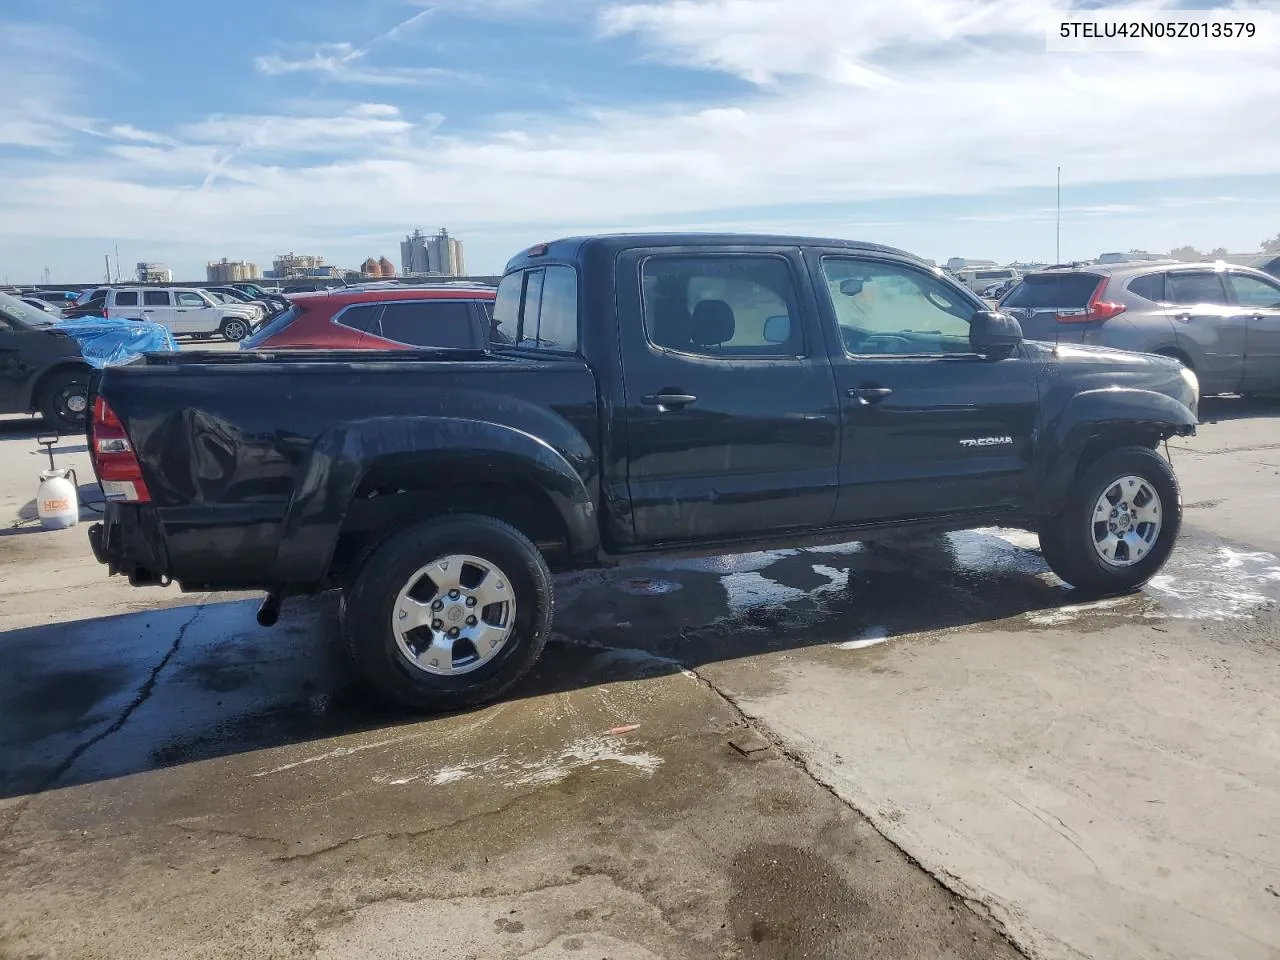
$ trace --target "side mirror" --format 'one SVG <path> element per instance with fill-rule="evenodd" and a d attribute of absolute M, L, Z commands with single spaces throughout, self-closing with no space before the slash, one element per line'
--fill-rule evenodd
<path fill-rule="evenodd" d="M 850 278 L 841 282 L 839 286 L 840 291 L 843 295 L 851 297 L 856 296 L 862 292 L 866 281 L 861 278 Z"/>
<path fill-rule="evenodd" d="M 791 338 L 791 325 L 790 316 L 772 316 L 766 319 L 763 329 L 763 337 L 766 342 L 772 344 L 778 344 L 787 343 Z"/>
<path fill-rule="evenodd" d="M 1023 341 L 1023 335 L 1021 327 L 1017 319 L 1007 314 L 993 311 L 979 311 L 974 313 L 970 321 L 970 344 L 975 352 L 990 357 L 1007 357 Z"/>

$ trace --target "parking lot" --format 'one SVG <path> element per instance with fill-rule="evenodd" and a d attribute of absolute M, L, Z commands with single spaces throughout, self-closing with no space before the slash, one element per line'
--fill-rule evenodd
<path fill-rule="evenodd" d="M 627 567 L 560 579 L 555 639 L 537 671 L 501 703 L 468 714 L 422 720 L 382 710 L 349 688 L 334 651 L 334 600 L 290 601 L 276 629 L 255 624 L 255 598 L 132 589 L 92 561 L 83 527 L 45 533 L 34 520 L 38 424 L 20 417 L 0 419 L 0 795 L 0 956 L 27 957 L 805 957 L 1275 957 L 1280 949 L 1280 632 L 1279 403 L 1226 398 L 1205 400 L 1199 436 L 1170 444 L 1186 507 L 1183 537 L 1168 567 L 1139 595 L 1085 604 L 1048 572 L 1030 534 L 990 528 L 878 547 L 859 544 Z M 66 439 L 58 457 L 91 477 L 83 442 Z"/>

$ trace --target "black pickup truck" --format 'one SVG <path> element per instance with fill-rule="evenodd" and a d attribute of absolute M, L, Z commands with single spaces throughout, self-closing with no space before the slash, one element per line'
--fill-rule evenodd
<path fill-rule="evenodd" d="M 629 554 L 719 552 L 870 537 L 923 528 L 940 531 L 997 523 L 1036 530 L 1048 563 L 1067 582 L 1092 593 L 1132 590 L 1150 578 L 1170 555 L 1181 521 L 1179 485 L 1158 448 L 1163 438 L 1195 432 L 1199 389 L 1194 374 L 1168 358 L 1023 341 L 1019 325 L 914 256 L 874 244 L 783 237 L 635 235 L 570 239 L 534 246 L 509 262 L 493 309 L 496 338 L 490 350 L 404 353 L 275 353 L 158 355 L 106 370 L 95 387 L 90 449 L 110 505 L 89 533 L 96 557 L 136 585 L 177 582 L 186 590 L 264 589 L 263 622 L 274 622 L 283 596 L 341 588 L 345 637 L 358 676 L 395 701 L 422 709 L 454 709 L 495 698 L 533 665 L 547 640 L 553 612 L 552 571 L 606 564 Z"/>

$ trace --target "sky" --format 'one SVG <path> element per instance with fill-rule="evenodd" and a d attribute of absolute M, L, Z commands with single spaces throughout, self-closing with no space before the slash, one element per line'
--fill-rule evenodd
<path fill-rule="evenodd" d="M 953 256 L 1042 261 L 1056 257 L 1056 170 L 1062 166 L 1061 259 L 1136 248 L 1162 252 L 1184 244 L 1246 253 L 1280 231 L 1280 49 L 1218 52 L 1184 45 L 1146 52 L 1046 52 L 1045 25 L 1057 5 L 1046 0 L 366 0 L 224 0 L 212 5 L 144 0 L 7 0 L 0 9 L 0 59 L 8 82 L 0 106 L 0 280 L 11 283 L 100 281 L 104 254 L 168 264 L 177 279 L 201 279 L 206 261 L 227 257 L 263 264 L 284 251 L 317 254 L 346 267 L 383 254 L 399 265 L 399 242 L 410 229 L 446 227 L 464 243 L 469 272 L 494 273 L 527 244 L 580 233 L 657 230 L 780 232 L 878 241 L 940 261 Z M 1236 1 L 1239 8 L 1280 11 L 1275 2 Z M 1146 0 L 1134 10 L 1180 6 Z"/>

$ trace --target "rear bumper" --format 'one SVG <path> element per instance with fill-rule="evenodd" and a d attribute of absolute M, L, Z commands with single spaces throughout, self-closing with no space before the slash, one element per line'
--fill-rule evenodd
<path fill-rule="evenodd" d="M 107 565 L 110 575 L 125 575 L 132 586 L 163 585 L 168 583 L 168 559 L 159 522 L 154 509 L 143 505 L 107 503 L 103 521 L 90 525 L 87 536 L 97 562 Z"/>

